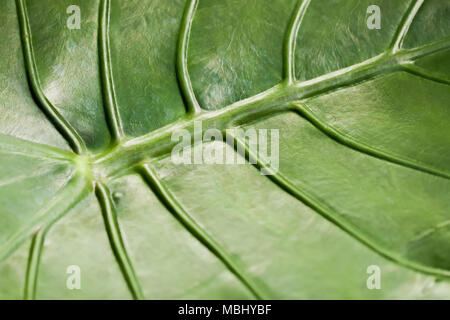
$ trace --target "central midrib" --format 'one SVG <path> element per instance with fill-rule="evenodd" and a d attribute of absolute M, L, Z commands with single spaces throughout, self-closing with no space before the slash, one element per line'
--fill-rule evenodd
<path fill-rule="evenodd" d="M 450 42 L 446 39 L 411 50 L 401 50 L 394 53 L 387 52 L 352 66 L 310 80 L 289 84 L 288 80 L 284 81 L 265 91 L 249 98 L 234 103 L 221 109 L 213 111 L 204 111 L 194 114 L 188 114 L 172 123 L 143 136 L 123 140 L 113 148 L 92 158 L 94 175 L 101 178 L 114 177 L 146 161 L 168 155 L 177 142 L 171 141 L 171 135 L 178 130 L 187 130 L 193 133 L 195 121 L 201 121 L 203 132 L 209 129 L 217 129 L 221 131 L 234 127 L 250 123 L 269 115 L 281 112 L 298 110 L 290 104 L 290 102 L 308 98 L 345 87 L 397 71 L 411 72 L 407 66 L 416 59 L 450 48 Z"/>

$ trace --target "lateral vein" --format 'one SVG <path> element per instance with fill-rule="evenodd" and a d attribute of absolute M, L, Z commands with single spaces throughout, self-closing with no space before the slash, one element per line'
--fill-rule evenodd
<path fill-rule="evenodd" d="M 38 275 L 39 268 L 45 236 L 45 230 L 40 228 L 35 234 L 32 239 L 28 261 L 25 281 L 24 292 L 24 300 L 34 300 L 36 297 L 36 291 Z"/>
<path fill-rule="evenodd" d="M 105 114 L 113 141 L 113 143 L 118 143 L 123 138 L 124 134 L 122 123 L 119 112 L 113 78 L 110 49 L 109 29 L 110 21 L 110 14 L 111 0 L 101 0 L 100 6 L 99 25 L 98 37 L 99 45 L 99 56 L 102 85 L 102 91 Z"/>
<path fill-rule="evenodd" d="M 189 75 L 187 63 L 188 53 L 188 47 L 191 29 L 197 6 L 198 6 L 199 0 L 189 0 L 186 5 L 181 24 L 177 48 L 177 75 L 180 88 L 187 107 L 188 114 L 199 114 L 202 110 L 196 98 Z"/>
<path fill-rule="evenodd" d="M 36 213 L 32 219 L 28 220 L 22 228 L 8 238 L 5 242 L 0 245 L 0 262 L 5 260 L 9 256 L 17 249 L 19 245 L 37 229 L 43 229 L 53 224 L 66 214 L 74 205 L 80 201 L 87 195 L 89 190 L 83 177 L 76 175 L 70 179 L 65 186 L 61 188 L 55 196 L 41 209 Z M 67 201 L 67 199 L 74 199 L 71 201 Z"/>
<path fill-rule="evenodd" d="M 81 154 L 86 152 L 86 147 L 83 141 L 74 128 L 70 125 L 45 96 L 41 87 L 35 60 L 32 43 L 32 39 L 29 21 L 26 7 L 25 0 L 16 0 L 16 4 L 18 13 L 21 37 L 26 71 L 30 89 L 37 104 L 49 120 L 67 141 L 75 153 Z"/>
<path fill-rule="evenodd" d="M 265 295 L 260 290 L 257 285 L 248 274 L 235 263 L 223 247 L 208 234 L 182 206 L 175 198 L 158 177 L 155 171 L 148 164 L 144 164 L 137 169 L 149 186 L 169 211 L 193 236 L 217 257 L 249 290 L 258 299 L 266 299 Z"/>
<path fill-rule="evenodd" d="M 284 77 L 288 82 L 288 84 L 292 84 L 296 81 L 295 70 L 295 51 L 297 35 L 304 16 L 311 0 L 300 0 L 297 4 L 296 8 L 294 12 L 295 14 L 292 18 L 289 25 L 288 30 L 287 37 L 284 44 Z"/>
<path fill-rule="evenodd" d="M 138 299 L 139 300 L 144 299 L 144 296 L 136 274 L 122 237 L 110 192 L 106 186 L 101 183 L 96 183 L 95 192 L 102 210 L 106 230 L 108 235 L 109 241 L 125 279 L 134 299 Z"/>
<path fill-rule="evenodd" d="M 318 117 L 314 113 L 308 106 L 307 104 L 298 101 L 291 104 L 293 110 L 310 122 L 317 128 L 331 138 L 341 144 L 365 154 L 390 162 L 406 167 L 443 178 L 450 179 L 450 174 L 429 166 L 423 163 L 421 163 L 413 159 L 383 151 L 361 142 L 356 141 L 350 136 L 341 132 Z"/>
<path fill-rule="evenodd" d="M 443 78 L 439 75 L 433 73 L 423 68 L 418 66 L 411 63 L 407 63 L 409 64 L 404 64 L 401 66 L 405 69 L 403 70 L 412 74 L 428 80 L 443 84 L 450 85 L 450 80 L 448 80 Z"/>
<path fill-rule="evenodd" d="M 424 2 L 424 0 L 417 0 L 413 3 L 412 3 L 407 12 L 394 38 L 393 43 L 391 47 L 392 49 L 392 53 L 396 53 L 397 52 L 401 49 L 403 42 L 410 27 L 417 13 Z"/>
<path fill-rule="evenodd" d="M 394 262 L 416 271 L 427 274 L 438 276 L 450 277 L 450 271 L 432 267 L 425 266 L 405 258 L 398 254 L 375 244 L 367 237 L 361 233 L 344 219 L 340 218 L 338 213 L 327 206 L 322 204 L 312 195 L 293 184 L 290 180 L 280 173 L 273 170 L 268 163 L 249 148 L 247 144 L 235 135 L 231 134 L 234 138 L 234 145 L 230 145 L 235 149 L 239 148 L 244 151 L 246 157 L 252 165 L 260 170 L 264 169 L 267 174 L 266 177 L 272 181 L 283 190 L 315 211 L 347 233 L 358 241 L 379 254 Z"/>

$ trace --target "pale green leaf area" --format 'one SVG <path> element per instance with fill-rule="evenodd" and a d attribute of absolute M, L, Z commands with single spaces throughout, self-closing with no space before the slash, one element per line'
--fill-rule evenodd
<path fill-rule="evenodd" d="M 135 0 L 2 0 L 0 19 L 0 299 L 450 299 L 450 2 L 442 0 L 343 0 L 335 1 L 305 0 Z M 200 141 L 191 141 L 183 151 L 193 154 L 232 155 L 236 162 L 228 164 L 176 164 L 170 154 L 178 142 L 171 137 L 176 132 L 193 133 L 201 120 Z M 231 128 L 278 131 L 279 145 L 254 150 L 241 133 L 213 141 L 202 135 L 212 128 L 224 133 Z M 380 7 L 381 28 L 367 28 L 371 4 Z M 69 6 L 80 8 L 80 28 L 72 28 L 76 13 Z M 379 283 L 374 288 L 371 270 L 379 270 Z M 270 166 L 278 150 L 277 166 Z"/>

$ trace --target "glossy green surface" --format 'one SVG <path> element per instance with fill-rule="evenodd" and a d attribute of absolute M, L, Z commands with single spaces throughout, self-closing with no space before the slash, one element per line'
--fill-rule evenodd
<path fill-rule="evenodd" d="M 186 110 L 181 96 L 178 92 L 175 64 L 178 32 L 179 32 L 185 1 L 143 0 L 138 1 L 113 1 L 111 8 L 111 23 L 110 27 L 112 68 L 115 80 L 118 105 L 124 126 L 124 130 L 127 135 L 134 136 L 142 135 L 169 123 L 175 120 L 184 114 Z"/>
<path fill-rule="evenodd" d="M 194 91 L 201 106 L 207 110 L 217 109 L 251 96 L 270 88 L 282 80 L 282 61 L 283 39 L 296 2 L 295 0 L 250 0 L 246 1 L 234 0 L 225 1 L 219 0 L 207 0 L 199 2 L 192 28 L 188 56 L 189 70 L 192 80 Z"/>
<path fill-rule="evenodd" d="M 78 1 L 82 17 L 82 30 L 72 30 L 65 27 L 67 18 L 66 8 L 74 3 L 69 0 L 61 1 L 43 0 L 45 1 L 27 0 L 27 4 L 36 66 L 43 92 L 52 104 L 56 107 L 63 117 L 69 121 L 83 139 L 88 147 L 97 150 L 108 145 L 109 141 L 109 134 L 104 114 L 100 92 L 100 82 L 97 39 L 99 1 Z"/>
<path fill-rule="evenodd" d="M 0 68 L 0 111 L 1 115 L 0 120 L 0 132 L 5 135 L 8 135 L 40 143 L 59 147 L 64 149 L 68 148 L 67 142 L 60 136 L 52 125 L 45 117 L 41 111 L 37 108 L 32 98 L 32 94 L 27 83 L 26 74 L 21 44 L 19 24 L 14 1 L 3 1 L 2 9 L 0 13 L 2 24 L 0 31 L 2 42 L 2 46 L 0 46 L 1 59 Z"/>
<path fill-rule="evenodd" d="M 280 128 L 280 173 L 306 198 L 310 199 L 312 205 L 356 236 L 387 255 L 404 263 L 418 264 L 417 268 L 433 268 L 439 273 L 447 273 L 450 266 L 450 225 L 449 221 L 450 191 L 450 182 L 448 178 L 442 178 L 372 157 L 344 146 L 328 137 L 309 122 L 295 114 L 291 113 L 272 118 L 256 125 L 259 128 Z"/>
<path fill-rule="evenodd" d="M 441 79 L 447 82 L 450 82 L 450 50 L 446 50 L 448 51 L 439 52 L 435 54 L 428 56 L 418 60 L 415 64 L 416 67 L 422 68 L 428 70 L 432 76 L 436 77 L 437 79 Z"/>
<path fill-rule="evenodd" d="M 279 188 L 274 188 L 273 183 L 249 164 L 228 166 L 218 165 L 176 166 L 166 159 L 156 164 L 160 178 L 174 191 L 175 196 L 198 223 L 204 226 L 226 251 L 235 256 L 240 268 L 249 271 L 249 277 L 254 278 L 261 297 L 280 299 L 350 299 L 449 298 L 450 282 L 438 282 L 433 278 L 404 268 L 382 257 L 363 245 L 305 205 Z M 316 143 L 308 144 L 298 142 L 299 133 L 304 132 L 297 115 L 284 115 L 268 120 L 272 123 L 258 123 L 265 128 L 274 128 L 278 125 L 285 125 L 280 130 L 282 143 L 296 159 L 295 171 L 307 177 L 311 184 L 319 180 L 330 189 L 334 186 L 322 177 L 319 166 L 329 171 L 335 167 L 318 162 L 320 158 L 313 151 L 324 147 L 329 152 L 335 151 L 326 145 L 326 136 L 325 145 Z M 330 175 L 330 180 L 336 178 L 346 190 L 327 193 L 327 189 L 316 185 L 315 191 L 323 198 L 330 199 L 326 204 L 344 197 L 346 209 L 360 216 L 353 218 L 360 223 L 359 229 L 371 228 L 375 232 L 378 223 L 388 219 L 387 214 L 378 211 L 379 215 L 369 216 L 371 212 L 378 209 L 373 202 L 359 203 L 367 199 L 357 199 L 358 194 L 350 191 L 352 183 L 344 175 L 344 171 Z M 387 273 L 382 279 L 382 290 L 368 290 L 365 282 L 367 265 L 377 265 Z M 388 247 L 391 238 L 398 234 L 406 234 L 409 230 L 399 226 L 398 230 L 385 226 L 376 234 L 387 239 L 383 246 Z M 316 162 L 316 167 L 311 168 L 309 177 L 297 166 L 307 160 Z M 281 158 L 280 173 L 287 175 L 292 168 L 285 163 L 292 159 Z M 377 194 L 381 207 L 390 210 L 385 194 Z M 433 247 L 445 254 L 449 248 L 439 248 L 443 243 L 435 243 Z M 293 125 L 290 130 L 283 120 L 290 117 Z M 287 135 L 298 137 L 297 141 L 284 141 Z M 317 129 L 310 129 L 317 135 L 322 135 Z M 353 188 L 361 188 L 365 185 L 360 183 Z M 218 142 L 215 149 L 224 148 Z M 398 208 L 389 211 L 399 214 Z M 450 185 L 448 181 L 446 191 L 448 195 Z M 299 154 L 298 149 L 304 150 L 304 154 Z M 337 155 L 329 160 L 336 161 Z M 360 178 L 353 172 L 355 179 Z M 414 208 L 412 202 L 409 209 Z M 295 179 L 293 172 L 290 176 Z M 418 207 L 416 211 L 422 213 Z"/>
<path fill-rule="evenodd" d="M 450 37 L 450 22 L 448 18 L 450 11 L 450 2 L 443 0 L 425 0 L 420 10 L 417 14 L 405 39 L 404 46 L 406 48 L 411 48 L 429 43 L 434 41 L 438 41 L 446 37 Z"/>
<path fill-rule="evenodd" d="M 448 130 L 450 121 L 450 92 L 447 85 L 428 80 L 421 77 L 404 72 L 396 72 L 374 80 L 370 80 L 358 86 L 337 91 L 307 100 L 303 104 L 321 123 L 326 123 L 341 134 L 368 146 L 429 168 L 450 178 L 450 153 L 446 152 L 450 143 L 450 131 Z"/>
<path fill-rule="evenodd" d="M 320 1 L 311 1 L 306 11 L 298 33 L 295 55 L 296 68 L 295 73 L 298 80 L 308 80 L 336 70 L 356 64 L 380 54 L 387 50 L 393 39 L 404 12 L 412 1 L 392 1 L 388 0 L 376 1 L 371 0 L 353 1 L 345 1 L 334 0 L 327 1 L 327 5 Z M 380 7 L 381 13 L 381 29 L 368 29 L 365 23 L 369 16 L 366 12 L 369 5 L 376 5 Z"/>
<path fill-rule="evenodd" d="M 450 299 L 450 66 L 450 16 L 448 0 L 367 1 L 270 0 L 240 1 L 192 0 L 186 1 L 66 0 L 2 0 L 0 64 L 0 299 Z M 259 172 L 268 160 L 260 158 L 253 165 L 241 158 L 243 164 L 216 164 L 176 165 L 169 156 L 176 143 L 170 135 L 181 128 L 193 133 L 195 121 L 202 121 L 203 130 L 236 127 L 279 130 L 279 170 L 266 177 Z M 367 29 L 367 6 L 375 4 L 381 8 L 382 29 Z M 218 140 L 188 148 L 240 155 L 230 146 Z M 81 29 L 70 29 L 66 26 L 68 5 L 81 7 Z M 368 267 L 375 265 L 381 269 L 381 290 L 367 288 Z M 70 266 L 80 267 L 81 289 L 69 289 Z M 251 161 L 258 154 L 244 145 Z M 240 147 L 244 143 L 238 135 L 234 140 Z"/>

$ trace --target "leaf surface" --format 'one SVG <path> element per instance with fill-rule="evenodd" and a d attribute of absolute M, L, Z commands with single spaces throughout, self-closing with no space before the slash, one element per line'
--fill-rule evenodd
<path fill-rule="evenodd" d="M 450 122 L 450 3 L 441 0 L 365 1 L 269 0 L 248 1 L 222 0 L 154 1 L 66 0 L 5 0 L 1 16 L 0 115 L 0 299 L 450 299 L 450 135 L 447 127 Z M 234 135 L 232 140 L 189 144 L 188 151 L 234 155 L 242 164 L 174 164 L 170 153 L 177 143 L 171 135 L 183 129 L 194 134 L 196 121 L 201 121 L 203 133 L 210 129 L 279 129 L 279 169 L 268 167 L 268 154 L 252 149 L 243 136 Z M 380 6 L 382 20 L 381 29 L 369 30 L 366 25 L 369 5 Z M 381 271 L 381 291 L 367 288 L 369 266 L 378 266 Z M 67 28 L 68 6 L 80 6 L 81 29 Z M 72 289 L 72 265 L 80 268 L 80 289 Z"/>

